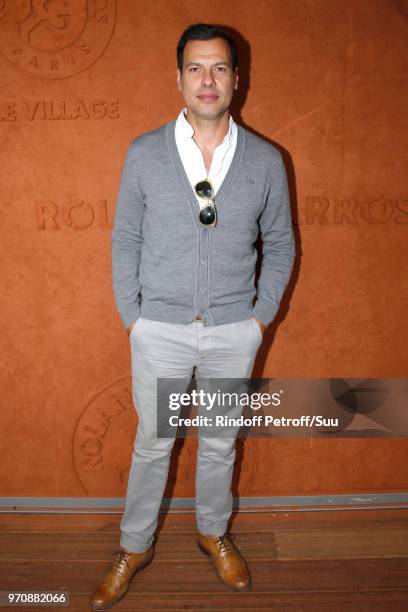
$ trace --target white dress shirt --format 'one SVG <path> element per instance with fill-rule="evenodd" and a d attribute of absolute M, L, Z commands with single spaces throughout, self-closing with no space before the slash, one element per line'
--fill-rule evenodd
<path fill-rule="evenodd" d="M 190 183 L 193 189 L 198 182 L 209 178 L 214 188 L 214 194 L 216 194 L 223 181 L 228 170 L 235 152 L 237 137 L 237 127 L 235 121 L 229 115 L 229 129 L 221 144 L 218 145 L 214 151 L 208 176 L 205 166 L 203 155 L 198 145 L 193 138 L 194 130 L 190 123 L 187 120 L 184 113 L 187 109 L 183 108 L 176 121 L 175 128 L 175 138 L 177 147 L 185 170 Z M 199 203 L 201 208 L 207 205 L 207 202 L 201 198 L 197 197 Z"/>

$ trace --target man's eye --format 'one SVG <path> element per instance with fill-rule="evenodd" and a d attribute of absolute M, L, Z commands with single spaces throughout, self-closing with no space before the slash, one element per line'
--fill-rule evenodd
<path fill-rule="evenodd" d="M 217 69 L 219 71 L 225 72 L 226 70 L 227 69 L 223 66 L 218 66 Z"/>
<path fill-rule="evenodd" d="M 192 66 L 194 67 L 190 67 L 189 71 L 192 72 L 197 71 L 200 69 L 196 66 Z"/>

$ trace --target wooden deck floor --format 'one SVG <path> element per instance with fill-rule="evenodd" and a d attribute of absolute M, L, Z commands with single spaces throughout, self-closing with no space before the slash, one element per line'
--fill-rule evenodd
<path fill-rule="evenodd" d="M 340 611 L 408 611 L 408 510 L 379 510 L 239 513 L 234 515 L 230 530 L 235 542 L 246 558 L 252 576 L 253 590 L 247 593 L 230 592 L 218 579 L 209 560 L 198 549 L 196 543 L 195 515 L 191 513 L 160 515 L 160 524 L 153 563 L 135 576 L 125 598 L 112 609 L 116 611 L 178 610 L 233 611 Z M 114 552 L 119 549 L 119 514 L 6 514 L 0 514 L 0 590 L 68 590 L 71 595 L 70 610 L 89 611 L 89 598 L 95 586 L 110 565 Z M 26 610 L 45 610 L 38 607 L 20 608 Z"/>

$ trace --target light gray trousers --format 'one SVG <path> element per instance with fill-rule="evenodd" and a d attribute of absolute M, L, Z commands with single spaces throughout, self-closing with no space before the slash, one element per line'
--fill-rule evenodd
<path fill-rule="evenodd" d="M 142 552 L 152 544 L 158 520 L 158 515 L 167 480 L 171 453 L 175 438 L 157 438 L 157 378 L 181 378 L 179 393 L 187 391 L 195 367 L 197 390 L 205 387 L 200 387 L 200 378 L 250 378 L 257 352 L 262 340 L 262 333 L 254 317 L 239 322 L 215 326 L 205 326 L 202 321 L 196 320 L 187 325 L 155 321 L 139 317 L 132 329 L 130 337 L 132 373 L 132 388 L 133 400 L 138 417 L 138 426 L 132 453 L 132 459 L 127 489 L 125 511 L 122 518 L 120 544 L 132 552 Z M 235 457 L 235 437 L 201 437 L 199 432 L 195 483 L 196 499 L 196 521 L 198 530 L 203 534 L 224 535 L 232 510 L 231 484 Z"/>

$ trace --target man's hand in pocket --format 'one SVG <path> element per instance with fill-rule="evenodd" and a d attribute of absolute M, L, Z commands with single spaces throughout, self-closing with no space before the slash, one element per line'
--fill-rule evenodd
<path fill-rule="evenodd" d="M 267 328 L 262 322 L 254 317 L 256 321 L 260 328 L 263 337 L 265 331 Z"/>
<path fill-rule="evenodd" d="M 130 338 L 130 336 L 131 332 L 133 327 L 134 326 L 136 321 L 130 325 L 127 329 L 127 333 Z"/>

